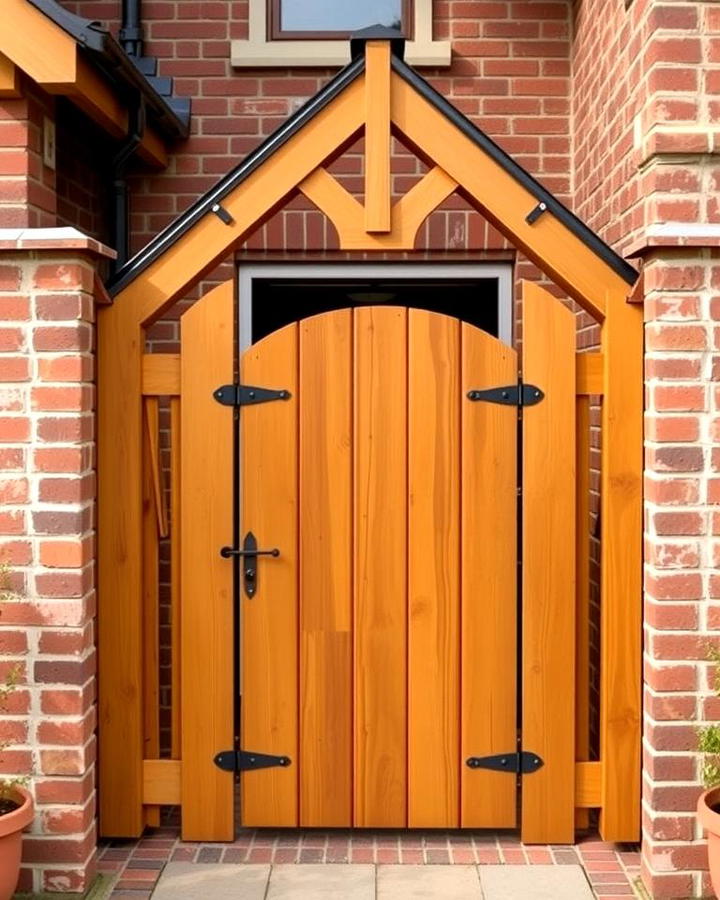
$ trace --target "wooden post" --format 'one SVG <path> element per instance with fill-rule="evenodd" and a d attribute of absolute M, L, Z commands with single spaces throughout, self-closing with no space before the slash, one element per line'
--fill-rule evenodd
<path fill-rule="evenodd" d="M 367 233 L 374 232 L 385 233 L 391 231 L 390 114 L 390 41 L 368 41 L 366 45 L 365 100 L 365 229 Z"/>

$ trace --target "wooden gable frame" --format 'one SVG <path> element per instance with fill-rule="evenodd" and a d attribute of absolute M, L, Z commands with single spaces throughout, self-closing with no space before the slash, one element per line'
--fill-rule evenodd
<path fill-rule="evenodd" d="M 382 34 L 363 41 L 363 51 L 314 98 L 232 172 L 118 272 L 110 288 L 116 301 L 99 313 L 99 553 L 100 729 L 101 829 L 107 835 L 136 835 L 143 828 L 143 708 L 136 689 L 142 674 L 142 428 L 141 401 L 145 330 L 299 191 L 325 212 L 337 229 L 342 249 L 366 251 L 412 250 L 417 230 L 425 219 L 453 190 L 458 192 L 602 325 L 602 349 L 578 377 L 603 395 L 602 536 L 601 760 L 577 766 L 579 806 L 599 806 L 604 839 L 629 842 L 638 838 L 640 814 L 642 447 L 643 378 L 642 308 L 627 299 L 637 273 L 392 52 L 391 43 Z M 396 134 L 430 166 L 427 175 L 393 206 L 391 202 L 390 172 L 391 134 Z M 364 133 L 366 166 L 364 207 L 328 173 L 327 166 Z"/>

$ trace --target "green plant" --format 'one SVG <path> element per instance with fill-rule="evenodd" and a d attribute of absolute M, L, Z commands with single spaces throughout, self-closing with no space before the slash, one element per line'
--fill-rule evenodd
<path fill-rule="evenodd" d="M 701 770 L 701 775 L 704 786 L 709 789 L 720 785 L 720 723 L 714 723 L 698 728 L 698 750 L 704 754 Z M 713 688 L 716 695 L 720 697 L 720 647 L 712 646 L 708 648 L 707 659 L 715 665 Z"/>
<path fill-rule="evenodd" d="M 8 697 L 16 689 L 22 671 L 22 667 L 18 664 L 10 668 L 0 683 L 0 714 L 6 710 Z M 7 563 L 0 563 L 0 616 L 2 612 L 2 605 L 14 598 L 9 586 L 10 571 Z M 20 778 L 0 778 L 0 800 L 7 799 L 14 787 L 25 783 L 26 779 Z M 10 741 L 0 741 L 0 759 L 3 752 L 9 745 Z"/>

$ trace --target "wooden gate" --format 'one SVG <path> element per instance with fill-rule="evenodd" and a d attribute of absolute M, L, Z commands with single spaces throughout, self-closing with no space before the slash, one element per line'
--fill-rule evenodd
<path fill-rule="evenodd" d="M 327 313 L 287 326 L 245 351 L 240 382 L 288 392 L 241 409 L 241 533 L 278 552 L 244 560 L 252 583 L 241 595 L 242 748 L 292 763 L 242 772 L 242 824 L 264 826 L 513 827 L 516 819 L 517 687 L 517 401 L 517 358 L 513 349 L 465 322 L 417 309 L 371 307 Z M 530 737 L 522 742 L 530 767 L 536 753 L 545 767 L 526 777 L 542 786 L 528 820 L 545 817 L 548 795 L 571 833 L 574 802 L 573 668 L 564 654 L 556 667 L 557 646 L 573 647 L 573 496 L 574 326 L 572 315 L 555 302 L 540 311 L 529 305 L 540 318 L 555 311 L 560 333 L 548 332 L 549 321 L 530 338 L 525 357 L 542 384 L 553 383 L 544 410 L 527 408 L 526 469 L 533 513 L 540 512 L 540 538 L 529 539 L 526 702 Z"/>

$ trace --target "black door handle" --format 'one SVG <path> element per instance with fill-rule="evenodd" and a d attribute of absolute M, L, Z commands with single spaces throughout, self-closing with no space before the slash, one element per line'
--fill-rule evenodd
<path fill-rule="evenodd" d="M 261 555 L 279 557 L 280 551 L 276 548 L 264 550 L 257 549 L 257 541 L 253 533 L 249 531 L 245 536 L 241 549 L 228 546 L 221 548 L 220 555 L 224 558 L 240 557 L 243 561 L 243 584 L 245 592 L 248 597 L 253 597 L 257 590 L 257 571 L 256 558 Z"/>

